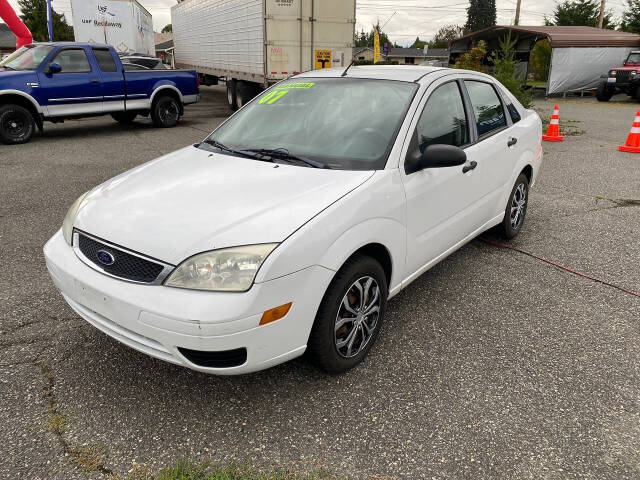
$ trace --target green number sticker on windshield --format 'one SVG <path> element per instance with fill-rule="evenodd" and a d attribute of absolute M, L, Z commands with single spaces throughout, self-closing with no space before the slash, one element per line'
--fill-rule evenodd
<path fill-rule="evenodd" d="M 273 104 L 285 96 L 291 90 L 304 90 L 312 88 L 315 84 L 312 82 L 291 82 L 277 85 L 268 93 L 266 95 L 259 99 L 258 104 L 266 104 L 270 105 Z"/>

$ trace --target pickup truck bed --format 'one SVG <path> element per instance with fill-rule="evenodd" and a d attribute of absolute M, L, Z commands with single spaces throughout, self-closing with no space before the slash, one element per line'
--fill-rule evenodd
<path fill-rule="evenodd" d="M 125 71 L 122 63 L 112 46 L 75 43 L 45 43 L 28 45 L 0 63 L 0 141 L 7 144 L 25 143 L 31 139 L 36 126 L 42 130 L 44 121 L 60 122 L 72 118 L 109 114 L 116 120 L 123 123 L 132 122 L 138 115 L 151 116 L 156 126 L 165 128 L 176 126 L 185 106 L 199 101 L 199 84 L 196 72 L 185 70 L 147 70 Z"/>

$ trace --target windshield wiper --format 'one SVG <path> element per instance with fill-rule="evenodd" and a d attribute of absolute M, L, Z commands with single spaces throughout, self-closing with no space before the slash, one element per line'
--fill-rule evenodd
<path fill-rule="evenodd" d="M 292 154 L 285 148 L 278 148 L 274 149 L 247 149 L 246 151 L 255 153 L 261 155 L 283 160 L 293 160 L 301 162 L 309 166 L 316 168 L 328 168 L 328 166 L 320 162 L 304 157 Z"/>
<path fill-rule="evenodd" d="M 0 66 L 2 68 L 4 68 L 8 70 L 14 71 L 17 69 L 14 69 L 14 68 L 2 65 L 3 66 Z"/>
<path fill-rule="evenodd" d="M 203 143 L 205 143 L 226 152 L 231 153 L 238 155 L 245 156 L 243 157 L 254 159 L 266 161 L 270 161 L 272 160 L 262 158 L 263 156 L 257 153 L 250 151 L 246 151 L 233 149 L 215 140 L 209 139 L 205 139 Z"/>

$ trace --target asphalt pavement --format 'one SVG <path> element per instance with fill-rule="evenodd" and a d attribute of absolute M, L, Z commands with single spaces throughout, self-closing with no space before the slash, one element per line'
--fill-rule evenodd
<path fill-rule="evenodd" d="M 152 359 L 109 338 L 77 316 L 66 304 L 46 274 L 42 245 L 60 226 L 67 208 L 82 192 L 121 172 L 203 138 L 228 115 L 222 87 L 203 88 L 203 101 L 187 110 L 179 128 L 155 129 L 147 118 L 123 128 L 107 117 L 50 125 L 28 145 L 0 148 L 0 345 L 0 477 L 39 479 L 115 478 L 140 465 L 155 471 L 181 457 L 218 463 L 247 461 L 259 468 L 283 467 L 302 472 L 324 467 L 336 477 L 384 479 L 403 478 L 631 479 L 640 477 L 640 298 L 557 268 L 532 257 L 475 240 L 438 265 L 391 301 L 381 336 L 363 365 L 342 376 L 325 376 L 302 358 L 257 374 L 238 377 L 212 377 Z M 535 107 L 546 117 L 558 101 L 562 120 L 576 133 L 561 143 L 544 143 L 545 158 L 537 186 L 533 189 L 524 229 L 512 246 L 631 291 L 640 291 L 640 154 L 618 153 L 617 147 L 626 137 L 639 104 L 620 96 L 606 104 L 590 99 L 538 99 Z"/>

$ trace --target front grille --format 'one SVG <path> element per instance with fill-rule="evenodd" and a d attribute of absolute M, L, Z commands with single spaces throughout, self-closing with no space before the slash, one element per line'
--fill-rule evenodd
<path fill-rule="evenodd" d="M 629 70 L 617 70 L 616 77 L 616 82 L 621 82 L 621 81 L 625 82 L 629 80 L 631 75 L 630 76 L 631 71 Z"/>
<path fill-rule="evenodd" d="M 78 236 L 78 248 L 86 258 L 105 272 L 111 275 L 127 280 L 144 283 L 153 283 L 164 269 L 163 265 L 142 258 L 96 240 L 79 233 Z M 98 251 L 108 252 L 114 259 L 112 265 L 106 265 L 98 259 Z"/>
<path fill-rule="evenodd" d="M 196 365 L 203 367 L 216 368 L 226 368 L 239 366 L 245 363 L 247 359 L 247 352 L 246 348 L 240 348 L 232 350 L 222 351 L 204 351 L 190 350 L 179 346 L 178 349 L 183 356 Z"/>

